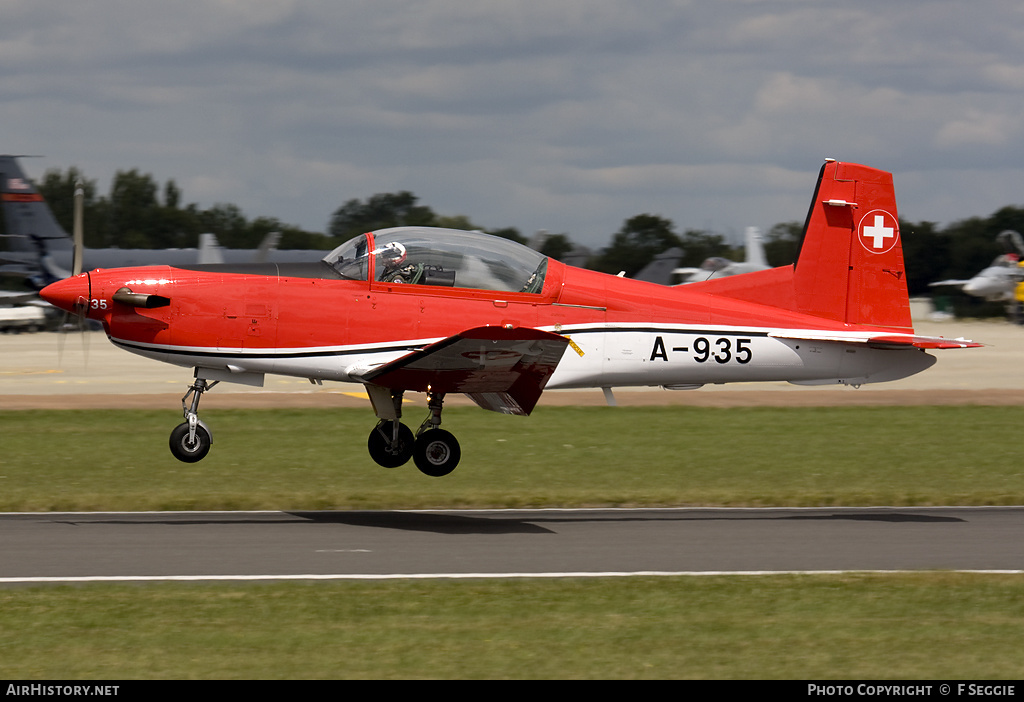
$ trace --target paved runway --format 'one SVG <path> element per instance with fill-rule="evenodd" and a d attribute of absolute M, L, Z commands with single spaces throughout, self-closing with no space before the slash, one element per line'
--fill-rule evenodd
<path fill-rule="evenodd" d="M 375 579 L 405 577 L 533 577 L 829 571 L 958 570 L 1024 572 L 1024 507 L 970 508 L 671 509 L 451 511 L 20 514 L 0 516 L 0 584 L 111 580 Z"/>

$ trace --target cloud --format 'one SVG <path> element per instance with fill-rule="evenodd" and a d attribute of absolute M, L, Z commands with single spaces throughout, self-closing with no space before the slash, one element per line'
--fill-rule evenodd
<path fill-rule="evenodd" d="M 986 113 L 970 107 L 963 116 L 945 123 L 936 135 L 936 147 L 941 148 L 988 146 L 1002 147 L 1007 146 L 1020 137 L 1022 116 L 1014 117 L 1006 114 Z"/>
<path fill-rule="evenodd" d="M 2 151 L 46 153 L 38 168 L 78 167 L 104 185 L 118 169 L 135 168 L 179 183 L 186 201 L 233 202 L 249 216 L 270 216 L 314 230 L 324 230 L 332 212 L 346 199 L 408 189 L 440 213 L 466 215 L 483 226 L 560 231 L 590 245 L 604 245 L 625 219 L 643 211 L 673 218 L 680 229 L 713 225 L 732 232 L 802 218 L 823 157 L 855 160 L 893 171 L 904 216 L 941 222 L 994 211 L 1014 192 L 1005 187 L 982 191 L 969 183 L 996 182 L 1023 161 L 1020 136 L 1024 101 L 1024 9 L 1010 0 L 823 3 L 810 0 L 740 0 L 716 3 L 681 0 L 568 0 L 558 3 L 443 0 L 187 0 L 165 6 L 104 0 L 72 4 L 14 0 L 6 4 L 0 34 L 0 115 L 6 130 Z"/>

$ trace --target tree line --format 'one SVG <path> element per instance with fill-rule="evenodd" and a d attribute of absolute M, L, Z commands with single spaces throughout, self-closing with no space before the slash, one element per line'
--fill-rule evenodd
<path fill-rule="evenodd" d="M 83 183 L 83 232 L 86 248 L 130 248 L 153 249 L 196 247 L 201 233 L 214 233 L 223 246 L 229 248 L 256 248 L 269 232 L 281 232 L 280 249 L 333 249 L 332 240 L 321 233 L 308 232 L 270 217 L 260 217 L 250 220 L 234 204 L 216 204 L 204 210 L 195 204 L 183 204 L 182 192 L 173 179 L 161 186 L 150 176 L 135 169 L 116 172 L 107 195 L 98 194 L 95 180 L 88 179 L 74 166 L 63 172 L 49 169 L 36 185 L 60 224 L 70 233 L 73 222 L 75 182 Z"/>
<path fill-rule="evenodd" d="M 514 227 L 488 229 L 471 221 L 467 215 L 442 215 L 421 203 L 412 192 L 381 193 L 362 199 L 348 199 L 330 217 L 326 233 L 306 231 L 265 215 L 249 220 L 235 204 L 217 204 L 204 209 L 195 204 L 184 204 L 181 190 L 172 179 L 161 186 L 152 177 L 135 169 L 117 172 L 106 195 L 98 194 L 95 180 L 89 180 L 74 166 L 65 171 L 49 169 L 37 185 L 61 225 L 69 232 L 72 227 L 74 186 L 80 179 L 84 185 L 84 234 L 87 247 L 154 248 L 195 248 L 201 233 L 214 233 L 222 245 L 229 248 L 256 248 L 269 232 L 281 232 L 279 248 L 327 250 L 360 233 L 393 226 L 433 226 L 482 231 L 524 243 L 532 242 Z M 995 238 L 1004 230 L 1024 231 L 1024 207 L 1007 206 L 987 217 L 974 217 L 941 227 L 931 222 L 900 221 L 910 295 L 930 294 L 930 281 L 971 277 L 1003 252 Z M 661 252 L 676 246 L 684 251 L 680 265 L 695 267 L 712 255 L 741 261 L 745 256 L 742 246 L 732 247 L 721 232 L 690 229 L 679 232 L 671 220 L 655 214 L 639 214 L 626 219 L 605 248 L 589 252 L 564 233 L 549 234 L 536 244 L 543 254 L 562 260 L 568 257 L 594 270 L 634 275 Z M 793 263 L 799 250 L 802 222 L 775 224 L 764 236 L 766 258 L 772 266 Z"/>

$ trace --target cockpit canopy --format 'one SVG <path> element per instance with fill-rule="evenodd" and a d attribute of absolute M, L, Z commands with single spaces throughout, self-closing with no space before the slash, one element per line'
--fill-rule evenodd
<path fill-rule="evenodd" d="M 514 241 L 477 232 L 427 227 L 400 227 L 380 230 L 354 237 L 328 254 L 323 261 L 344 278 L 355 280 L 372 280 L 383 283 L 397 283 L 516 292 L 541 293 L 547 266 L 547 257 Z"/>
<path fill-rule="evenodd" d="M 1019 255 L 1014 253 L 1007 253 L 996 257 L 993 261 L 990 267 L 1004 267 L 1015 268 L 1019 267 L 1021 263 Z"/>

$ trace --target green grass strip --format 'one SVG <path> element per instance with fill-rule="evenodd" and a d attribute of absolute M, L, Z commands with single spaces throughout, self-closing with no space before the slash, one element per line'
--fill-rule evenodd
<path fill-rule="evenodd" d="M 471 408 L 446 409 L 444 426 L 460 438 L 464 460 L 452 475 L 442 478 L 423 477 L 411 464 L 398 469 L 380 469 L 366 454 L 366 438 L 375 420 L 368 410 L 210 410 L 202 415 L 213 431 L 214 445 L 209 457 L 197 464 L 181 464 L 168 453 L 167 437 L 181 416 L 173 411 L 0 411 L 0 511 L 239 509 L 303 509 L 672 505 L 784 506 L 885 505 L 1002 505 L 1024 503 L 1024 472 L 1015 435 L 1024 424 L 1024 407 L 936 407 L 779 408 L 539 408 L 530 418 L 507 417 Z M 410 411 L 407 421 L 416 426 L 421 414 Z"/>
<path fill-rule="evenodd" d="M 903 575 L 682 577 L 536 581 L 434 581 L 312 584 L 95 586 L 0 590 L 0 678 L 13 679 L 458 679 L 686 679 L 1021 679 L 1024 675 L 1024 580 L 1012 576 L 925 573 Z"/>

